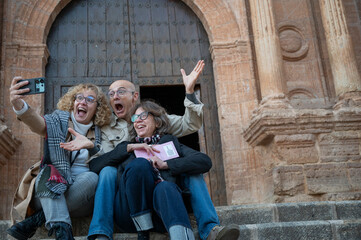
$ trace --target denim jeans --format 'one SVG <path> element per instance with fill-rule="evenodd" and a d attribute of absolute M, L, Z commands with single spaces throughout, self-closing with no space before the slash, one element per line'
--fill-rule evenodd
<path fill-rule="evenodd" d="M 113 230 L 113 212 L 114 208 L 112 204 L 117 203 L 116 210 L 118 220 L 116 220 L 117 224 L 123 226 L 123 231 L 130 230 L 133 232 L 137 231 L 131 220 L 130 215 L 128 215 L 125 224 L 121 223 L 120 209 L 120 202 L 121 198 L 119 193 L 116 194 L 117 188 L 117 169 L 113 167 L 106 167 L 99 173 L 99 180 L 95 196 L 93 218 L 90 227 L 88 236 L 99 234 L 107 235 L 112 240 Z M 206 239 L 211 230 L 216 225 L 220 225 L 216 211 L 212 202 L 205 182 L 202 174 L 197 175 L 185 176 L 183 183 L 191 192 L 191 202 L 194 214 L 197 221 L 197 226 L 201 239 Z M 152 218 L 156 218 L 156 214 L 152 214 Z M 157 220 L 152 223 L 157 224 Z M 117 197 L 116 201 L 114 202 L 115 197 Z"/>
<path fill-rule="evenodd" d="M 113 233 L 113 217 L 118 228 L 123 232 L 135 232 L 138 230 L 146 230 L 151 228 L 155 231 L 160 232 L 164 232 L 174 225 L 181 225 L 190 228 L 189 218 L 182 200 L 179 188 L 175 184 L 168 182 L 162 182 L 156 185 L 155 184 L 156 177 L 150 164 L 144 159 L 136 159 L 126 166 L 119 185 L 117 189 L 117 169 L 113 167 L 106 167 L 101 170 L 95 196 L 93 217 L 89 228 L 88 239 L 93 239 L 95 235 L 101 234 L 106 236 L 111 240 Z"/>
<path fill-rule="evenodd" d="M 203 240 L 207 238 L 210 232 L 215 225 L 219 225 L 219 221 L 218 216 L 210 196 L 204 179 L 203 174 L 199 174 L 195 175 L 184 175 L 183 182 L 185 188 L 189 189 L 190 193 L 191 193 L 190 200 L 195 218 L 196 218 L 197 226 L 200 237 Z"/>
<path fill-rule="evenodd" d="M 113 239 L 113 230 L 114 222 L 113 224 L 114 204 L 114 200 L 116 195 L 117 187 L 117 169 L 114 167 L 104 167 L 99 174 L 99 179 L 95 194 L 93 215 L 89 229 L 88 238 L 91 239 L 95 235 L 101 234 L 106 235 L 109 239 Z"/>
<path fill-rule="evenodd" d="M 164 181 L 156 184 L 158 178 L 151 165 L 146 159 L 138 158 L 128 164 L 122 176 L 115 202 L 115 222 L 120 229 L 125 232 L 129 232 L 142 231 L 152 229 L 157 232 L 164 232 L 173 226 L 178 225 L 191 229 L 189 218 L 182 198 L 181 191 L 175 183 Z"/>
<path fill-rule="evenodd" d="M 39 198 L 46 220 L 46 224 L 45 226 L 49 229 L 52 223 L 57 222 L 63 222 L 67 223 L 71 226 L 71 221 L 70 216 L 73 212 L 77 212 L 76 216 L 90 216 L 93 204 L 93 198 L 97 184 L 98 180 L 98 175 L 92 172 L 84 172 L 76 176 L 73 183 L 66 192 L 57 199 L 47 198 Z M 84 212 L 80 213 L 78 209 L 84 209 Z"/>

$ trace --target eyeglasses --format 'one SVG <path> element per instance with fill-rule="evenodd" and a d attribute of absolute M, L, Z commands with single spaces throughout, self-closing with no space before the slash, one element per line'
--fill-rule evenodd
<path fill-rule="evenodd" d="M 119 88 L 118 90 L 114 91 L 115 90 L 110 90 L 108 93 L 108 97 L 110 98 L 114 98 L 115 96 L 116 93 L 119 97 L 122 97 L 128 92 L 132 93 L 133 95 L 134 91 L 129 91 L 124 88 Z"/>
<path fill-rule="evenodd" d="M 142 120 L 146 120 L 149 114 L 153 115 L 152 114 L 151 112 L 143 112 L 139 114 L 140 115 L 136 114 L 132 115 L 131 120 L 133 123 L 138 119 L 138 118 Z"/>
<path fill-rule="evenodd" d="M 85 102 L 89 105 L 94 104 L 92 103 L 96 102 L 96 99 L 94 97 L 90 96 L 84 97 L 83 95 L 79 94 L 75 96 L 75 100 L 78 102 L 82 102 L 85 98 Z"/>

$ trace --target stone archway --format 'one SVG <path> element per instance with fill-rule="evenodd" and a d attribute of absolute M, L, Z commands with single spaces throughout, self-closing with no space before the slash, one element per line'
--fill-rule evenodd
<path fill-rule="evenodd" d="M 241 116 L 240 112 L 241 108 L 253 109 L 256 101 L 256 95 L 254 85 L 254 78 L 251 73 L 252 65 L 252 59 L 247 55 L 251 51 L 247 36 L 242 36 L 236 19 L 225 2 L 216 0 L 185 0 L 184 2 L 196 13 L 206 30 L 210 41 L 210 49 L 213 61 L 214 77 L 220 127 L 220 139 L 222 146 L 223 165 L 226 183 L 227 203 L 230 204 L 233 197 L 233 189 L 237 187 L 232 179 L 228 177 L 233 171 L 232 164 L 238 164 L 243 155 L 240 149 L 242 134 L 242 125 L 250 119 L 248 115 Z M 4 89 L 8 90 L 12 76 L 20 75 L 26 78 L 45 74 L 45 68 L 49 54 L 47 47 L 45 43 L 51 26 L 56 17 L 71 0 L 55 1 L 36 0 L 29 2 L 5 2 L 5 8 L 15 8 L 15 15 L 7 17 L 12 20 L 4 44 Z M 6 119 L 6 123 L 12 130 L 15 136 L 24 136 L 14 160 L 22 164 L 9 171 L 16 173 L 17 178 L 33 163 L 40 159 L 42 150 L 40 138 L 32 133 L 20 123 L 15 120 L 15 116 L 10 114 Z M 28 101 L 40 112 L 44 113 L 44 101 L 43 96 L 31 96 Z M 19 179 L 16 179 L 8 191 L 7 196 L 11 196 Z M 246 95 L 235 91 L 241 84 L 247 91 Z M 21 154 L 32 148 L 31 155 Z M 234 119 L 241 119 L 241 124 L 235 124 Z M 8 100 L 8 93 L 4 90 L 4 98 Z M 7 106 L 6 112 L 12 112 L 11 107 Z M 2 216 L 7 216 L 8 212 L 2 212 Z M 237 142 L 237 147 L 233 146 L 233 142 Z M 11 203 L 11 197 L 6 201 Z"/>

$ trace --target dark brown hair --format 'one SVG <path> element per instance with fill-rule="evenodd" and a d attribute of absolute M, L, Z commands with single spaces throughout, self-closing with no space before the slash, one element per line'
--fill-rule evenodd
<path fill-rule="evenodd" d="M 132 115 L 135 113 L 138 108 L 143 108 L 143 110 L 152 114 L 154 118 L 156 125 L 155 135 L 156 134 L 163 135 L 167 133 L 170 123 L 165 109 L 153 100 L 151 99 L 146 99 L 148 100 L 143 100 L 139 103 L 134 106 L 132 113 Z M 131 139 L 134 140 L 137 135 L 133 125 L 132 124 L 131 135 Z"/>

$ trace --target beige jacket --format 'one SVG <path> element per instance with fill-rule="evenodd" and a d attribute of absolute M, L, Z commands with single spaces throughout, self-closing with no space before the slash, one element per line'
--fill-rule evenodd
<path fill-rule="evenodd" d="M 196 104 L 189 100 L 190 99 L 185 98 L 184 102 L 185 108 L 185 112 L 183 116 L 173 115 L 168 115 L 170 122 L 170 126 L 169 133 L 177 137 L 181 137 L 190 134 L 199 130 L 202 125 L 203 121 L 203 103 Z M 105 126 L 101 128 L 102 134 L 102 138 L 100 150 L 97 154 L 93 155 L 92 159 L 93 158 L 101 155 L 114 149 L 116 145 L 124 141 L 129 141 L 129 130 L 131 126 L 128 122 L 123 119 L 117 119 L 115 115 L 113 115 L 110 125 Z"/>
<path fill-rule="evenodd" d="M 30 203 L 32 199 L 34 190 L 35 180 L 40 170 L 40 166 L 41 160 L 27 170 L 20 182 L 15 192 L 14 196 L 10 215 L 11 217 L 12 224 L 14 224 L 16 220 L 23 220 L 28 216 L 33 214 L 34 210 L 30 207 Z M 29 107 L 29 109 L 21 115 L 17 116 L 19 120 L 23 121 L 31 130 L 31 131 L 40 135 L 44 137 L 46 136 L 46 126 L 44 118 L 35 112 L 35 110 Z M 89 131 L 87 136 L 91 141 L 95 141 L 95 135 L 94 131 Z M 73 124 L 71 120 L 68 121 L 68 127 L 73 128 Z M 70 139 L 70 133 L 68 135 L 67 139 Z"/>

